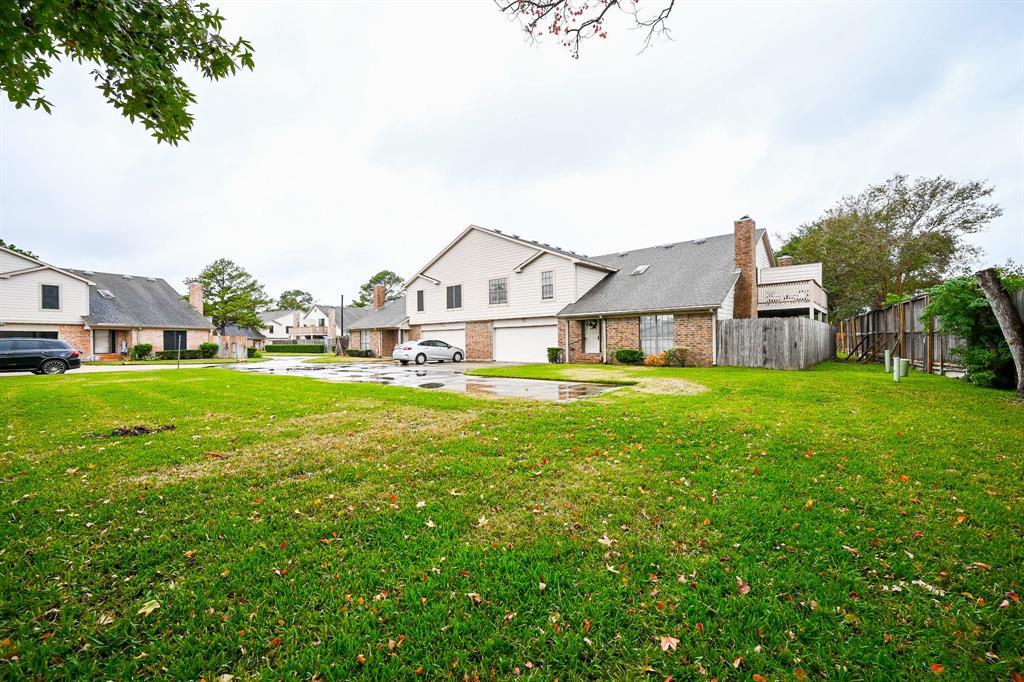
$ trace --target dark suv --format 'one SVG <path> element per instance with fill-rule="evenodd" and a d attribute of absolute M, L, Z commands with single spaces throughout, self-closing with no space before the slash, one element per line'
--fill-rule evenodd
<path fill-rule="evenodd" d="M 36 374 L 61 374 L 70 369 L 77 369 L 82 365 L 79 351 L 74 349 L 64 341 L 55 339 L 25 338 L 2 338 L 0 342 L 0 372 L 27 371 Z"/>

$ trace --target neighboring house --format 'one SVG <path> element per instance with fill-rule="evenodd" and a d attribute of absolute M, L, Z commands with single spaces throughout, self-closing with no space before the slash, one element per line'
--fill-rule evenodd
<path fill-rule="evenodd" d="M 346 306 L 343 311 L 341 307 L 319 304 L 315 304 L 308 311 L 292 310 L 277 310 L 258 313 L 265 325 L 263 332 L 269 342 L 322 341 L 327 338 L 332 341 L 343 334 L 347 334 L 351 324 L 368 314 L 369 310 L 365 308 Z"/>
<path fill-rule="evenodd" d="M 252 347 L 258 349 L 264 349 L 267 339 L 267 337 L 257 329 L 242 327 L 233 324 L 229 324 L 224 327 L 223 333 L 217 335 L 221 337 L 222 341 L 226 339 L 231 343 L 236 343 L 248 347 Z"/>
<path fill-rule="evenodd" d="M 402 342 L 419 337 L 410 334 L 405 298 L 401 298 L 385 304 L 385 290 L 383 285 L 377 285 L 374 290 L 373 304 L 367 314 L 350 327 L 351 332 L 350 349 L 369 350 L 377 357 L 390 357 L 394 347 Z"/>
<path fill-rule="evenodd" d="M 154 350 L 181 348 L 192 349 L 211 339 L 212 325 L 202 314 L 203 294 L 201 285 L 190 286 L 188 303 L 166 281 L 158 278 L 58 268 L 0 246 L 0 338 L 22 336 L 63 339 L 82 352 L 85 359 L 116 358 L 123 341 L 130 347 L 140 343 L 152 344 Z"/>
<path fill-rule="evenodd" d="M 804 315 L 823 320 L 827 312 L 825 293 L 821 286 L 820 265 L 777 267 L 767 233 L 746 216 L 734 223 L 734 233 L 592 257 L 494 230 L 470 226 L 405 283 L 408 338 L 436 338 L 466 349 L 467 359 L 546 362 L 548 347 L 559 347 L 569 362 L 609 362 L 618 348 L 639 348 L 651 356 L 673 346 L 688 347 L 692 364 L 714 364 L 716 320 L 771 315 Z"/>

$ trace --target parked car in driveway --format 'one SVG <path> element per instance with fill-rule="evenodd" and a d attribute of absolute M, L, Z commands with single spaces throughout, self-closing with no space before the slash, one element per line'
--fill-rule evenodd
<path fill-rule="evenodd" d="M 464 350 L 440 340 L 432 339 L 423 339 L 415 341 L 408 341 L 395 346 L 392 355 L 393 359 L 398 360 L 401 364 L 406 365 L 411 361 L 419 365 L 428 362 L 461 362 L 465 356 Z"/>
<path fill-rule="evenodd" d="M 78 369 L 81 365 L 80 353 L 64 341 L 56 339 L 26 338 L 0 338 L 0 372 L 25 371 L 37 374 L 61 374 L 70 369 Z"/>

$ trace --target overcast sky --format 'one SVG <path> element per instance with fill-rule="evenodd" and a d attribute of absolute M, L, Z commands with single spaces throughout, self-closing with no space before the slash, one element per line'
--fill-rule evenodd
<path fill-rule="evenodd" d="M 660 42 L 638 56 L 642 35 L 626 29 L 625 17 L 608 24 L 609 38 L 587 42 L 577 62 L 553 41 L 534 46 L 488 2 L 220 2 L 229 35 L 243 34 L 255 44 L 256 70 L 216 84 L 192 77 L 198 96 L 192 140 L 176 148 L 160 144 L 105 103 L 84 66 L 61 64 L 46 85 L 52 116 L 0 102 L 0 236 L 56 265 L 163 277 L 183 291 L 182 280 L 220 256 L 237 261 L 264 283 L 272 296 L 288 288 L 306 289 L 324 303 L 355 295 L 359 284 L 381 268 L 410 276 L 469 223 L 502 229 L 591 255 L 729 232 L 735 219 L 748 213 L 774 237 L 813 219 L 842 196 L 898 173 L 990 180 L 1006 214 L 975 240 L 985 251 L 984 263 L 1024 259 L 1024 2 L 679 3 L 670 20 L 674 42 Z"/>

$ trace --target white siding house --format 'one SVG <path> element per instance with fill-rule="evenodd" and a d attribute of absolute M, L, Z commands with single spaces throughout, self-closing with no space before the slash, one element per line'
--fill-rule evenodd
<path fill-rule="evenodd" d="M 57 331 L 57 325 L 81 325 L 83 317 L 89 314 L 89 282 L 84 278 L 44 264 L 8 250 L 0 250 L 0 326 L 9 331 L 42 331 Z"/>

